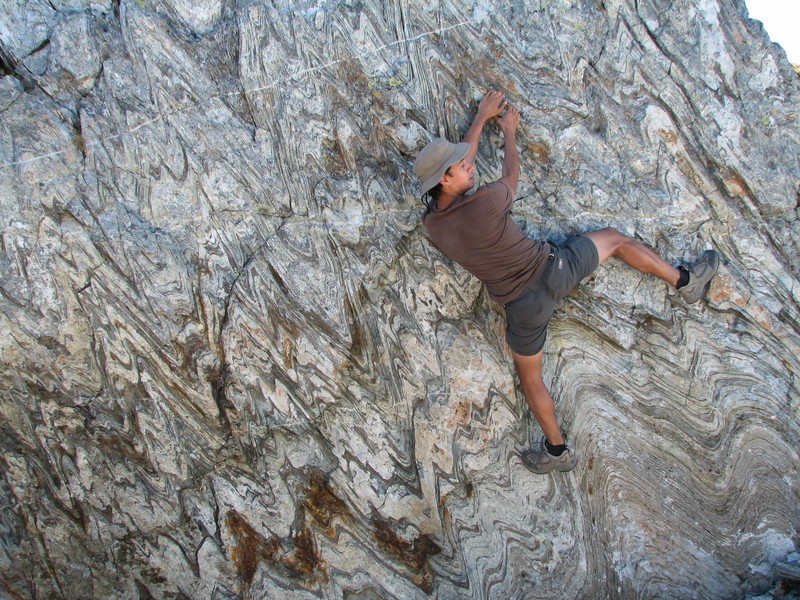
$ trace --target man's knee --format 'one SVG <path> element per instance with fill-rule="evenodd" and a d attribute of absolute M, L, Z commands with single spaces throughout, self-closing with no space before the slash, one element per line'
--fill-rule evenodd
<path fill-rule="evenodd" d="M 545 386 L 541 372 L 525 371 L 518 368 L 518 375 L 521 382 L 525 388 L 540 388 Z"/>
<path fill-rule="evenodd" d="M 542 377 L 541 352 L 534 356 L 528 356 L 514 355 L 515 363 L 518 376 L 524 389 L 533 391 L 546 387 Z"/>
<path fill-rule="evenodd" d="M 598 231 L 600 231 L 608 240 L 612 246 L 619 246 L 626 243 L 632 241 L 632 238 L 622 233 L 616 229 L 612 227 L 608 227 Z"/>
<path fill-rule="evenodd" d="M 596 233 L 606 236 L 616 236 L 620 235 L 619 231 L 617 230 L 613 227 L 607 227 L 596 231 L 598 232 Z"/>
<path fill-rule="evenodd" d="M 613 227 L 609 227 L 584 234 L 593 241 L 597 249 L 600 263 L 604 262 L 609 257 L 615 255 L 620 247 L 632 241 L 629 237 L 621 233 Z"/>

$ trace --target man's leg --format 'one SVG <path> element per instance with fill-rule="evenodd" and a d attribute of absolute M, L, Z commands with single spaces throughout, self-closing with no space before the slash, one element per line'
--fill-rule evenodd
<path fill-rule="evenodd" d="M 611 256 L 615 256 L 633 268 L 643 273 L 653 274 L 676 287 L 681 275 L 679 270 L 665 261 L 652 250 L 643 244 L 623 234 L 612 228 L 608 228 L 584 234 L 591 239 L 597 248 L 600 264 Z"/>
<path fill-rule="evenodd" d="M 540 425 L 545 435 L 540 449 L 523 452 L 521 458 L 524 466 L 536 474 L 544 474 L 555 470 L 565 472 L 574 469 L 577 463 L 577 458 L 574 452 L 567 447 L 556 418 L 554 402 L 542 379 L 541 373 L 543 352 L 530 356 L 520 355 L 512 351 L 527 403 Z"/>
<path fill-rule="evenodd" d="M 524 356 L 512 351 L 518 374 L 526 400 L 530 408 L 551 445 L 561 445 L 565 443 L 559 426 L 556 417 L 554 402 L 542 378 L 542 366 L 543 350 L 532 356 Z"/>

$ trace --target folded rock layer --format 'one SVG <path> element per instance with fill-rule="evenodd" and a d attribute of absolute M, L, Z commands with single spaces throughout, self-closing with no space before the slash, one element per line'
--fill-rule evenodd
<path fill-rule="evenodd" d="M 799 81 L 783 52 L 747 14 L 743 0 L 561 0 L 446 2 L 178 0 L 10 1 L 0 10 L 0 303 L 1 455 L 0 596 L 17 599 L 324 599 L 745 598 L 780 584 L 774 565 L 796 558 L 800 520 L 800 396 Z M 499 88 L 522 113 L 518 140 L 523 174 L 513 215 L 531 236 L 556 241 L 608 225 L 646 242 L 675 265 L 714 247 L 724 259 L 705 300 L 688 306 L 665 284 L 610 260 L 562 302 L 545 347 L 545 378 L 580 464 L 572 473 L 537 476 L 523 468 L 519 455 L 542 435 L 526 407 L 503 336 L 503 316 L 478 281 L 442 255 L 425 235 L 412 160 L 429 139 L 463 136 L 483 93 Z M 489 124 L 475 164 L 482 183 L 498 178 L 503 153 L 501 133 Z"/>

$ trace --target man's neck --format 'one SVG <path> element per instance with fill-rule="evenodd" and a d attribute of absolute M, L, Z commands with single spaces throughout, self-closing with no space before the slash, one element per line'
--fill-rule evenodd
<path fill-rule="evenodd" d="M 439 195 L 437 199 L 436 205 L 439 210 L 443 210 L 450 206 L 454 202 L 465 194 L 457 194 L 449 192 L 442 191 Z"/>

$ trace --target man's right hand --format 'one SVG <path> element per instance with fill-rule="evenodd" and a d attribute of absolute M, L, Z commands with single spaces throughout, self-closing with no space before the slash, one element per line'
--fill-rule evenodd
<path fill-rule="evenodd" d="M 506 113 L 496 118 L 497 122 L 506 137 L 508 137 L 515 133 L 517 127 L 521 116 L 519 110 L 512 106 L 507 106 Z"/>
<path fill-rule="evenodd" d="M 465 158 L 469 162 L 474 162 L 478 149 L 479 140 L 485 124 L 488 120 L 498 117 L 508 105 L 503 93 L 494 90 L 488 92 L 480 101 L 476 115 L 467 133 L 462 141 L 469 144 L 470 148 Z"/>

